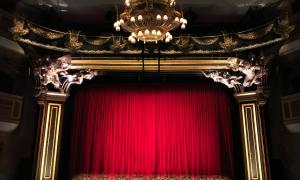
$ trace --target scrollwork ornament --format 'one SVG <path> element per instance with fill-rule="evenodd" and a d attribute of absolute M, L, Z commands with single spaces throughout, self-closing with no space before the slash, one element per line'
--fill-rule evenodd
<path fill-rule="evenodd" d="M 254 85 L 261 85 L 261 81 L 263 77 L 267 75 L 267 72 L 265 68 L 264 67 L 257 64 L 253 65 L 249 62 L 245 60 L 239 59 L 238 59 L 237 63 L 231 63 L 229 67 L 233 70 L 233 71 L 242 73 L 245 77 L 244 78 L 243 84 L 242 82 L 243 87 L 250 87 Z"/>
<path fill-rule="evenodd" d="M 234 88 L 236 92 L 239 92 L 244 90 L 244 88 L 251 87 L 255 84 L 259 88 L 262 84 L 264 79 L 267 75 L 267 70 L 262 66 L 257 64 L 253 65 L 249 62 L 248 61 L 233 57 L 229 57 L 231 58 L 228 58 L 229 67 L 232 71 L 222 71 L 208 72 L 210 73 L 203 72 L 204 76 L 208 78 L 210 78 L 214 80 L 214 82 L 218 82 L 223 84 L 227 86 L 229 88 Z"/>
<path fill-rule="evenodd" d="M 98 75 L 98 72 L 89 70 L 82 71 L 71 73 L 68 72 L 69 69 L 71 65 L 71 57 L 72 56 L 68 55 L 57 59 L 52 59 L 48 58 L 44 59 L 39 59 L 40 65 L 40 66 L 35 68 L 34 71 L 34 75 L 38 77 L 39 81 L 40 87 L 37 87 L 37 89 L 43 90 L 47 89 L 48 84 L 52 84 L 54 88 L 62 92 L 64 92 L 68 93 L 71 85 L 74 84 L 80 84 L 82 83 L 84 79 L 91 80 L 93 77 Z"/>
<path fill-rule="evenodd" d="M 221 71 L 220 72 L 216 71 L 214 72 L 207 73 L 203 72 L 203 73 L 205 77 L 210 78 L 215 82 L 221 83 L 228 87 L 229 88 L 240 89 L 241 84 L 240 79 L 241 81 L 243 77 L 242 76 L 230 75 L 229 72 L 225 72 Z"/>

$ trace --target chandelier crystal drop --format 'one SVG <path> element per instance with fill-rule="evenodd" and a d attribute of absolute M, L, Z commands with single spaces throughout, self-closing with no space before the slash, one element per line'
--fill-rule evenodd
<path fill-rule="evenodd" d="M 118 16 L 118 20 L 114 23 L 114 27 L 116 31 L 120 31 L 122 27 L 124 31 L 130 32 L 132 34 L 127 39 L 132 43 L 136 43 L 137 41 L 150 42 L 154 42 L 156 43 L 163 40 L 167 43 L 171 41 L 173 37 L 169 31 L 170 31 L 176 28 L 181 27 L 181 29 L 186 29 L 187 21 L 180 12 L 175 9 L 176 4 L 175 0 L 125 0 L 125 11 Z"/>

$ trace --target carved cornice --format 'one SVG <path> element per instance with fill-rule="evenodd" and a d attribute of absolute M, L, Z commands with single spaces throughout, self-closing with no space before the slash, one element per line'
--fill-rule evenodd
<path fill-rule="evenodd" d="M 279 20 L 270 22 L 264 25 L 248 30 L 240 32 L 234 32 L 220 35 L 206 36 L 182 35 L 176 37 L 168 44 L 161 44 L 160 49 L 161 55 L 176 54 L 218 54 L 234 52 L 239 52 L 259 48 L 280 42 L 288 38 L 294 27 L 290 25 L 287 16 L 278 18 Z M 63 52 L 85 54 L 130 54 L 128 55 L 139 54 L 143 51 L 139 43 L 134 45 L 128 42 L 127 38 L 120 36 L 111 35 L 91 37 L 74 31 L 62 32 L 37 25 L 33 23 L 20 19 L 15 19 L 14 26 L 10 29 L 17 41 L 37 47 Z M 146 44 L 144 54 L 151 54 L 151 51 Z"/>

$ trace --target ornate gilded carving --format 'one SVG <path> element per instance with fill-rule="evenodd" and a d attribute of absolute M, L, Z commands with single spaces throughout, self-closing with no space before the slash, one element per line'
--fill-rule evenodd
<path fill-rule="evenodd" d="M 289 38 L 290 33 L 295 29 L 295 26 L 294 25 L 290 25 L 289 20 L 289 18 L 287 14 L 286 16 L 285 16 L 277 21 L 278 26 L 275 29 L 274 27 L 274 31 L 275 33 L 280 35 L 285 39 Z"/>
<path fill-rule="evenodd" d="M 57 59 L 52 59 L 48 58 L 44 59 L 39 59 L 39 67 L 38 67 L 34 69 L 34 75 L 38 77 L 39 77 L 40 83 L 42 87 L 36 87 L 41 90 L 42 90 L 46 89 L 49 84 L 53 84 L 54 88 L 59 90 L 63 92 L 68 92 L 71 84 L 81 84 L 85 78 L 89 80 L 91 79 L 98 74 L 96 71 L 92 71 L 88 70 L 77 72 L 70 74 L 68 71 L 71 65 L 71 57 L 72 56 L 68 55 Z"/>
<path fill-rule="evenodd" d="M 29 33 L 29 29 L 27 28 L 25 28 L 25 24 L 24 20 L 22 20 L 15 18 L 14 20 L 13 27 L 10 28 L 10 32 L 12 32 L 15 37 L 15 39 L 17 39 L 22 36 L 27 35 Z"/>
<path fill-rule="evenodd" d="M 62 38 L 67 34 L 59 32 L 48 31 L 38 27 L 30 23 L 28 23 L 28 26 L 31 31 L 32 32 L 38 35 L 47 39 L 54 40 Z"/>
<path fill-rule="evenodd" d="M 83 36 L 85 42 L 86 41 L 88 44 L 93 45 L 100 46 L 105 44 L 112 39 L 110 38 L 112 37 L 107 36 L 109 37 L 102 37 L 90 38 L 86 36 Z"/>
<path fill-rule="evenodd" d="M 274 26 L 273 22 L 272 24 L 267 25 L 266 27 L 257 29 L 258 30 L 253 30 L 249 32 L 250 31 L 236 33 L 237 36 L 242 39 L 249 40 L 253 40 L 258 39 L 263 37 L 269 33 L 270 33 Z"/>
<path fill-rule="evenodd" d="M 70 31 L 69 33 L 68 42 L 66 42 L 66 47 L 72 51 L 75 51 L 81 48 L 83 44 L 82 42 L 79 42 L 79 34 L 81 33 L 77 32 L 72 32 Z"/>
<path fill-rule="evenodd" d="M 23 38 L 19 38 L 18 41 L 23 43 L 42 48 L 61 52 L 70 53 L 71 51 L 70 49 L 53 45 L 45 44 L 28 39 Z M 274 44 L 280 42 L 284 40 L 283 38 L 276 38 L 274 39 L 254 44 L 237 47 L 231 50 L 233 52 L 239 52 L 258 48 Z M 102 49 L 90 50 L 84 49 L 80 49 L 76 51 L 79 53 L 86 54 L 113 54 L 115 53 L 111 50 Z M 217 54 L 227 52 L 223 49 L 211 50 L 203 50 L 199 49 L 201 50 L 193 50 L 189 51 L 189 54 L 195 55 L 206 54 Z M 171 50 L 161 50 L 161 54 L 166 55 L 181 54 L 182 52 L 181 51 Z M 119 53 L 125 54 L 136 55 L 141 53 L 143 51 L 139 50 L 134 50 L 128 49 L 130 50 L 122 51 Z"/>
<path fill-rule="evenodd" d="M 126 47 L 127 43 L 127 42 L 123 37 L 119 36 L 120 37 L 113 37 L 113 42 L 111 46 L 110 47 L 112 51 L 118 53 L 124 49 Z"/>
<path fill-rule="evenodd" d="M 229 36 L 225 35 L 222 37 L 224 38 L 223 42 L 221 42 L 219 43 L 220 47 L 221 47 L 226 51 L 230 51 L 236 47 L 238 43 L 237 41 L 233 40 L 233 38 Z"/>
<path fill-rule="evenodd" d="M 267 73 L 266 69 L 263 67 L 259 65 L 251 65 L 248 61 L 239 59 L 238 63 L 234 64 L 231 64 L 230 67 L 233 71 L 243 73 L 245 76 L 244 80 L 242 84 L 245 87 L 250 87 L 253 85 L 260 85 L 262 77 L 266 75 Z"/>
<path fill-rule="evenodd" d="M 218 35 L 207 37 L 202 37 L 184 36 L 174 37 L 175 41 L 166 48 L 163 47 L 160 51 L 162 55 L 166 55 L 187 53 L 195 55 L 198 54 L 215 54 L 231 52 L 239 52 L 262 47 L 279 42 L 287 38 L 294 27 L 289 25 L 288 18 L 286 17 L 279 20 L 277 24 L 271 23 L 271 24 L 242 32 L 227 34 L 224 35 L 219 43 L 220 36 Z M 11 30 L 15 36 L 16 40 L 24 43 L 43 48 L 68 53 L 75 51 L 79 53 L 88 54 L 112 54 L 116 53 L 129 54 L 138 54 L 142 51 L 134 48 L 137 46 L 128 46 L 128 40 L 121 36 L 117 37 L 111 36 L 106 36 L 90 37 L 85 35 L 81 35 L 77 32 L 61 32 L 20 20 L 16 19 L 14 27 Z M 38 38 L 33 39 L 32 36 L 26 37 L 22 37 L 31 32 L 46 39 L 59 39 L 61 42 L 57 44 L 66 44 L 63 46 L 58 46 L 50 43 L 46 44 Z M 268 39 L 263 39 L 253 44 L 250 40 L 256 40 L 260 37 L 271 31 L 273 29 L 276 33 L 281 35 L 281 37 L 277 37 L 268 36 Z M 62 38 L 67 35 L 68 35 L 68 38 Z M 240 38 L 232 38 L 237 36 Z M 83 46 L 85 45 L 89 45 L 91 46 Z M 216 47 L 217 44 L 220 47 Z M 90 49 L 85 49 L 87 47 Z M 209 47 L 202 47 L 207 46 Z"/>
<path fill-rule="evenodd" d="M 199 45 L 211 45 L 217 42 L 219 38 L 218 36 L 213 36 L 211 37 L 192 37 L 193 42 L 194 42 Z"/>
<path fill-rule="evenodd" d="M 190 49 L 191 51 L 194 45 L 191 41 L 190 38 L 190 36 L 180 36 L 175 42 L 176 45 L 178 49 L 182 52 L 186 53 L 190 51 Z"/>

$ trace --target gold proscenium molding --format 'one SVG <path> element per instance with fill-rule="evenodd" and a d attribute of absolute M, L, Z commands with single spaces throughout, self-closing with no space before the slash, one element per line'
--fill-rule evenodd
<path fill-rule="evenodd" d="M 161 59 L 159 62 L 158 59 L 144 59 L 144 65 L 142 59 L 137 59 L 124 58 L 120 59 L 104 58 L 83 58 L 73 57 L 71 63 L 71 69 L 88 69 L 92 70 L 115 71 L 142 71 L 144 67 L 144 71 L 156 71 L 160 70 L 162 72 L 170 72 L 174 71 L 178 72 L 182 71 L 186 72 L 186 71 L 190 72 L 195 71 L 199 72 L 201 70 L 216 70 L 229 69 L 229 64 L 228 57 L 220 58 L 193 58 L 171 59 Z"/>
<path fill-rule="evenodd" d="M 235 95 L 239 102 L 240 110 L 240 117 L 243 147 L 246 176 L 246 180 L 269 180 L 269 174 L 268 159 L 266 155 L 267 150 L 263 126 L 264 123 L 261 114 L 262 107 L 265 103 L 265 99 L 257 92 L 248 92 L 244 93 L 240 93 Z"/>
<path fill-rule="evenodd" d="M 40 104 L 40 108 L 39 135 L 38 133 L 39 141 L 36 150 L 37 151 L 35 175 L 35 180 L 52 180 L 56 179 L 58 168 L 58 164 L 60 144 L 61 130 L 62 124 L 63 108 L 63 104 L 67 98 L 67 94 L 52 92 L 42 93 L 38 100 L 39 106 Z"/>

